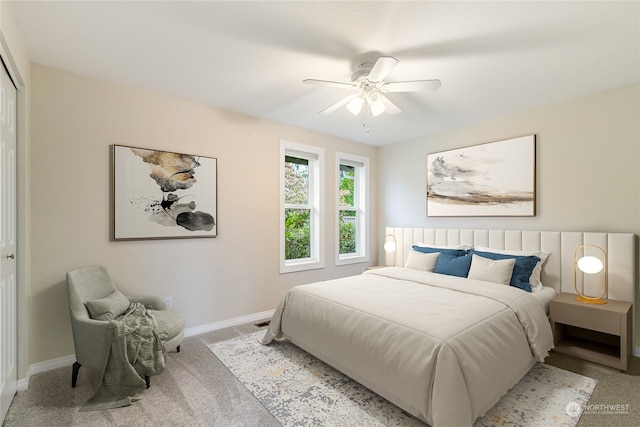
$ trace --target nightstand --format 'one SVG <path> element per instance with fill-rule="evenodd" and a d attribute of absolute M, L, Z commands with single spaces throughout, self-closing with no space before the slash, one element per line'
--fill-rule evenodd
<path fill-rule="evenodd" d="M 551 301 L 550 310 L 551 325 L 553 330 L 555 351 L 626 371 L 632 351 L 633 335 L 631 303 L 627 302 L 608 300 L 607 304 L 599 305 L 581 303 L 575 300 L 575 295 L 564 293 L 557 296 Z"/>

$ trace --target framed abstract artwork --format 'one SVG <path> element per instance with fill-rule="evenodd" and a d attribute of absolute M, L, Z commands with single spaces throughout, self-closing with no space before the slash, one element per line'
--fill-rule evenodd
<path fill-rule="evenodd" d="M 427 154 L 427 215 L 435 217 L 440 216 L 536 216 L 536 143 L 535 134 L 521 137 L 441 152 Z"/>
<path fill-rule="evenodd" d="M 208 237 L 217 237 L 217 159 L 208 157 L 141 148 L 112 145 L 112 194 L 113 217 L 112 236 L 113 240 L 156 239 Z"/>

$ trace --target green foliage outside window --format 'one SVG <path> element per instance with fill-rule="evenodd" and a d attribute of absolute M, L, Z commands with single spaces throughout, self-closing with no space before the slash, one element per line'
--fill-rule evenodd
<path fill-rule="evenodd" d="M 285 203 L 290 204 L 307 204 L 309 199 L 309 169 L 308 160 L 287 156 L 285 158 Z"/>
<path fill-rule="evenodd" d="M 299 209 L 285 209 L 285 260 L 310 258 L 311 254 L 310 225 L 310 210 L 301 208 Z M 290 156 L 286 156 L 285 161 L 285 201 L 287 204 L 300 205 L 306 205 L 309 200 L 309 169 L 308 160 Z"/>
<path fill-rule="evenodd" d="M 339 254 L 352 254 L 356 253 L 356 210 L 346 210 L 343 208 L 353 208 L 355 195 L 355 167 L 341 164 L 339 177 L 340 183 L 339 193 L 341 210 L 339 216 Z"/>
<path fill-rule="evenodd" d="M 355 211 L 340 211 L 339 236 L 339 254 L 352 254 L 356 252 L 356 232 L 355 215 Z"/>
<path fill-rule="evenodd" d="M 287 209 L 285 212 L 285 260 L 308 258 L 311 256 L 310 233 L 310 211 L 302 209 Z"/>
<path fill-rule="evenodd" d="M 285 260 L 303 259 L 311 257 L 311 238 L 310 234 L 311 226 L 311 211 L 306 208 L 298 208 L 290 205 L 306 205 L 309 200 L 309 168 L 307 160 L 286 155 L 285 162 L 285 203 L 289 204 L 291 208 L 285 209 Z M 340 206 L 339 221 L 339 254 L 356 254 L 356 220 L 357 212 L 354 208 L 355 190 L 355 167 L 341 164 L 339 178 L 340 182 L 339 193 Z"/>

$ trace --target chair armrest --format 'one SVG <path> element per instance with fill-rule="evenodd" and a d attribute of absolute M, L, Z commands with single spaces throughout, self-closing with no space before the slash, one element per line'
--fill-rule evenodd
<path fill-rule="evenodd" d="M 106 334 L 109 323 L 108 321 L 100 321 L 87 318 L 79 319 L 72 316 L 71 321 L 76 358 L 81 365 L 97 368 L 103 368 L 106 364 L 108 354 L 105 350 L 105 346 Z"/>
<path fill-rule="evenodd" d="M 166 308 L 164 298 L 158 296 L 144 295 L 139 295 L 135 296 L 127 296 L 130 302 L 135 303 L 139 303 L 143 304 L 146 308 L 150 308 L 156 310 L 165 310 Z"/>

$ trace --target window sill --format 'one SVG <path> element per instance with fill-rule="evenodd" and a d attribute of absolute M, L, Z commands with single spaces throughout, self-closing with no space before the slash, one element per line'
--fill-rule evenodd
<path fill-rule="evenodd" d="M 286 264 L 280 266 L 280 274 L 283 274 L 295 272 L 311 270 L 324 268 L 324 262 L 314 262 L 308 261 L 310 262 L 303 262 Z"/>
<path fill-rule="evenodd" d="M 345 256 L 345 257 L 337 259 L 335 265 L 338 266 L 356 264 L 361 263 L 365 263 L 369 262 L 369 257 L 367 256 Z"/>

